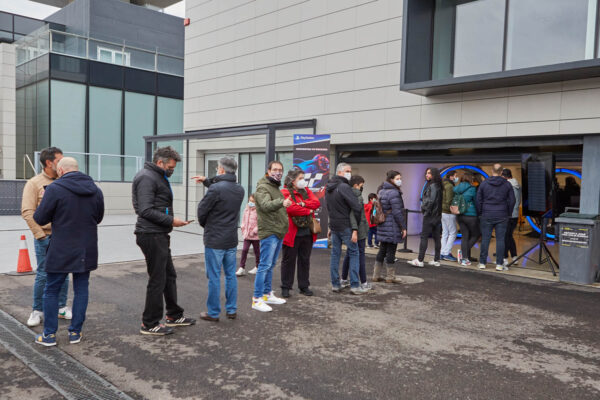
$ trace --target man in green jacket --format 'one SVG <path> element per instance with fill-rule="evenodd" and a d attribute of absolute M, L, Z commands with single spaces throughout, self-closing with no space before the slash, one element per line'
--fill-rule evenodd
<path fill-rule="evenodd" d="M 280 189 L 283 172 L 283 164 L 278 161 L 270 161 L 266 175 L 258 181 L 256 191 L 254 195 L 258 219 L 258 234 L 260 242 L 260 260 L 255 279 L 255 285 L 251 308 L 263 312 L 273 311 L 269 304 L 285 304 L 286 300 L 276 297 L 272 289 L 272 272 L 282 247 L 283 239 L 288 230 L 288 217 L 286 209 L 293 203 L 290 199 L 285 199 Z"/>
<path fill-rule="evenodd" d="M 442 220 L 442 236 L 441 259 L 448 261 L 458 261 L 452 254 L 452 248 L 457 235 L 456 215 L 451 213 L 450 208 L 454 195 L 454 184 L 458 182 L 459 179 L 455 171 L 449 171 L 446 175 L 446 177 L 443 182 Z"/>

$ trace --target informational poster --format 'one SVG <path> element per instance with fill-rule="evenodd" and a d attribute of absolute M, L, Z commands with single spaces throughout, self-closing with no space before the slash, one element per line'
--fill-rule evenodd
<path fill-rule="evenodd" d="M 564 226 L 561 223 L 560 232 L 560 246 L 570 247 L 589 248 L 590 238 L 590 229 L 586 227 L 580 227 Z"/>
<path fill-rule="evenodd" d="M 305 174 L 305 179 L 307 182 L 307 189 L 311 189 L 321 203 L 321 207 L 315 212 L 315 217 L 320 223 L 322 231 L 318 236 L 314 248 L 327 248 L 327 237 L 328 225 L 327 210 L 324 203 L 325 199 L 325 187 L 328 181 L 330 172 L 330 162 L 329 158 L 330 148 L 330 135 L 294 135 L 294 144 L 293 161 L 294 167 L 301 169 Z"/>

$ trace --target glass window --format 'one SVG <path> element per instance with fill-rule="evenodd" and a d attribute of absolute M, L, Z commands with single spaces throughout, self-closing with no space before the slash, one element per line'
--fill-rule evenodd
<path fill-rule="evenodd" d="M 171 57 L 159 54 L 157 57 L 157 71 L 169 74 L 180 76 L 184 76 L 184 61 L 183 59 Z"/>
<path fill-rule="evenodd" d="M 86 85 L 53 80 L 51 82 L 50 110 L 51 114 L 51 145 L 61 148 L 65 153 L 74 152 L 85 152 L 85 122 L 86 100 Z M 84 156 L 79 155 L 71 155 L 78 159 L 80 170 L 86 172 Z"/>
<path fill-rule="evenodd" d="M 432 76 L 433 80 L 461 76 L 501 71 L 502 67 L 504 32 L 504 20 L 506 0 L 436 0 L 436 9 L 434 19 L 434 35 Z"/>
<path fill-rule="evenodd" d="M 86 40 L 80 37 L 58 32 L 53 31 L 51 34 L 51 46 L 52 52 L 78 57 L 85 58 L 87 57 L 86 50 Z"/>
<path fill-rule="evenodd" d="M 129 48 L 125 48 L 125 53 L 129 55 L 131 59 L 129 64 L 131 67 L 143 69 L 153 71 L 155 71 L 155 53 Z"/>
<path fill-rule="evenodd" d="M 11 32 L 4 31 L 0 31 L 0 38 L 10 40 L 12 41 L 13 39 L 13 33 Z"/>
<path fill-rule="evenodd" d="M 282 162 L 284 169 L 284 178 L 287 173 L 287 172 L 293 168 L 293 152 L 277 152 L 276 155 L 276 159 L 281 162 Z"/>
<path fill-rule="evenodd" d="M 14 32 L 21 34 L 26 35 L 30 33 L 44 25 L 46 25 L 44 21 L 32 19 L 16 15 L 14 17 Z"/>
<path fill-rule="evenodd" d="M 37 83 L 37 108 L 36 113 L 37 135 L 37 139 L 36 152 L 44 148 L 49 147 L 50 143 L 49 131 L 50 127 L 49 108 L 49 81 L 45 80 Z"/>
<path fill-rule="evenodd" d="M 154 126 L 155 96 L 129 92 L 125 92 L 125 142 L 124 155 L 145 157 L 145 143 L 143 137 L 154 135 Z M 125 180 L 131 181 L 137 172 L 137 167 L 135 159 L 127 158 L 125 162 Z"/>
<path fill-rule="evenodd" d="M 90 86 L 89 91 L 89 153 L 121 155 L 121 118 L 122 92 L 118 90 L 102 88 Z M 90 157 L 90 174 L 95 180 L 110 181 L 121 181 L 121 158 L 108 156 L 98 157 Z"/>
<path fill-rule="evenodd" d="M 12 14 L 1 12 L 0 13 L 0 29 L 6 31 L 11 32 L 12 34 L 13 28 L 13 18 Z"/>
<path fill-rule="evenodd" d="M 169 98 L 157 97 L 157 135 L 166 134 L 183 133 L 183 100 L 171 99 Z M 183 183 L 183 163 L 178 163 L 173 175 L 169 180 L 173 183 Z M 183 156 L 183 141 L 179 140 L 175 141 L 168 141 L 159 143 L 161 147 L 167 146 L 171 146 Z"/>
<path fill-rule="evenodd" d="M 510 0 L 508 23 L 506 65 L 507 70 L 554 64 L 587 59 L 593 57 L 593 47 L 595 28 L 596 0 L 546 0 L 542 2 L 535 0 Z"/>
<path fill-rule="evenodd" d="M 266 172 L 265 165 L 265 153 L 250 153 L 250 179 L 249 183 L 250 191 L 252 192 L 256 191 L 257 181 L 264 176 Z"/>

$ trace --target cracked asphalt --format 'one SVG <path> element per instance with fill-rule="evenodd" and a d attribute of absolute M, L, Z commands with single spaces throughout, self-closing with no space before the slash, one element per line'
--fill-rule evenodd
<path fill-rule="evenodd" d="M 316 297 L 304 297 L 296 291 L 286 305 L 278 306 L 270 314 L 252 311 L 250 305 L 253 277 L 239 277 L 238 320 L 221 319 L 218 323 L 199 321 L 195 327 L 179 328 L 173 336 L 156 338 L 138 334 L 147 277 L 144 262 L 104 265 L 92 274 L 90 299 L 83 341 L 78 345 L 68 345 L 65 321 L 61 321 L 58 335 L 59 347 L 136 399 L 544 399 L 600 399 L 600 290 L 510 277 L 499 274 L 443 267 L 413 268 L 400 261 L 396 271 L 411 283 L 400 285 L 376 284 L 373 293 L 363 296 L 332 293 L 329 289 L 329 254 L 323 250 L 313 250 L 311 280 Z M 0 346 L 0 380 L 4 399 L 61 398 L 57 393 L 18 360 Z M 196 318 L 205 308 L 207 286 L 202 255 L 175 258 L 180 302 L 188 315 Z M 30 311 L 33 276 L 0 276 L 0 307 L 24 323 Z M 279 291 L 279 267 L 274 276 L 274 287 Z M 372 271 L 373 256 L 367 256 L 368 272 Z"/>

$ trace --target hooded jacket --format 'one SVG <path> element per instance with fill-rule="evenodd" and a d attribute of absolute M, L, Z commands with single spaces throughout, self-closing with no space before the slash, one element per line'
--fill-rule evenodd
<path fill-rule="evenodd" d="M 512 218 L 518 218 L 519 216 L 519 210 L 521 202 L 521 188 L 517 180 L 513 178 L 507 180 L 512 185 L 515 198 L 515 203 L 514 208 L 512 214 Z"/>
<path fill-rule="evenodd" d="M 170 184 L 164 170 L 159 167 L 155 164 L 150 162 L 146 162 L 143 169 L 136 174 L 132 184 L 132 197 L 133 207 L 138 217 L 135 229 L 135 233 L 168 233 L 172 231 L 174 214 L 173 211 L 173 195 Z"/>
<path fill-rule="evenodd" d="M 242 219 L 241 227 L 242 235 L 245 240 L 258 240 L 258 219 L 257 214 L 256 207 L 251 207 L 246 205 Z"/>
<path fill-rule="evenodd" d="M 238 247 L 238 225 L 240 209 L 244 196 L 245 190 L 237 183 L 236 174 L 223 174 L 215 177 L 198 206 L 197 214 L 199 223 L 204 229 L 203 239 L 205 247 L 213 249 L 227 250 Z"/>
<path fill-rule="evenodd" d="M 424 217 L 436 217 L 441 218 L 443 197 L 441 185 L 438 183 L 429 180 L 426 184 L 423 194 L 421 208 Z"/>
<path fill-rule="evenodd" d="M 450 208 L 454 195 L 454 184 L 449 178 L 444 179 L 442 184 L 443 188 L 442 213 L 451 214 Z"/>
<path fill-rule="evenodd" d="M 361 213 L 361 219 L 357 221 L 354 212 L 350 212 L 350 217 L 351 227 L 353 230 L 357 230 L 357 239 L 360 240 L 366 239 L 368 234 L 369 225 L 367 221 L 365 212 Z M 362 191 L 353 187 L 352 190 L 362 208 L 364 209 L 364 203 L 362 195 Z"/>
<path fill-rule="evenodd" d="M 399 243 L 403 241 L 402 236 L 402 231 L 407 228 L 404 213 L 404 205 L 402 197 L 402 193 L 399 188 L 386 181 L 383 184 L 381 189 L 378 193 L 379 200 L 382 210 L 386 217 L 384 222 L 377 226 L 377 239 L 382 242 L 391 243 Z"/>
<path fill-rule="evenodd" d="M 45 268 L 47 272 L 58 273 L 80 273 L 95 270 L 98 264 L 97 225 L 102 221 L 104 214 L 104 201 L 102 192 L 89 176 L 78 171 L 67 173 L 46 187 L 42 200 L 33 217 L 40 227 L 52 222 L 52 234 L 46 256 Z"/>
<path fill-rule="evenodd" d="M 499 176 L 492 176 L 484 181 L 479 187 L 476 198 L 476 204 L 478 213 L 481 217 L 492 218 L 507 218 L 512 216 L 515 204 L 515 197 L 512 185 L 505 179 Z"/>
<path fill-rule="evenodd" d="M 276 184 L 265 175 L 258 181 L 256 191 L 254 195 L 256 201 L 256 205 L 258 220 L 258 235 L 260 240 L 264 239 L 275 234 L 281 241 L 288 231 L 288 215 L 283 205 L 284 197 L 279 188 L 280 184 Z"/>
<path fill-rule="evenodd" d="M 329 217 L 329 227 L 331 231 L 341 232 L 347 229 L 351 229 L 350 218 L 350 212 L 353 212 L 357 221 L 360 221 L 360 214 L 364 213 L 364 208 L 361 206 L 351 188 L 347 179 L 336 174 L 328 183 L 326 187 L 325 199 Z"/>
<path fill-rule="evenodd" d="M 477 215 L 477 211 L 475 203 L 476 201 L 477 190 L 474 186 L 467 182 L 462 182 L 455 186 L 453 190 L 455 194 L 461 194 L 467 204 L 467 211 L 461 215 L 476 217 Z"/>

